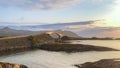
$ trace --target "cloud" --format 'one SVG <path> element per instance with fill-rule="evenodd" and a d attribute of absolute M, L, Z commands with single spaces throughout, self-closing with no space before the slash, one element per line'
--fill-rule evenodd
<path fill-rule="evenodd" d="M 67 23 L 63 23 L 53 24 L 39 25 L 30 25 L 26 26 L 28 25 L 21 27 L 19 27 L 15 25 L 14 27 L 12 26 L 10 27 L 17 29 L 32 30 L 37 30 L 35 31 L 39 30 L 43 31 L 52 30 L 60 30 L 58 29 L 63 30 L 67 30 L 72 31 L 80 35 L 80 36 L 87 37 L 117 37 L 115 38 L 120 37 L 120 27 L 108 27 L 98 26 L 100 25 L 104 25 L 106 24 L 100 21 L 105 21 L 103 20 L 93 20 L 91 21 L 77 22 Z M 11 25 L 14 25 L 9 23 L 8 22 L 9 27 Z"/>
<path fill-rule="evenodd" d="M 17 7 L 27 9 L 56 9 L 61 7 L 65 7 L 65 6 L 74 4 L 78 2 L 78 1 L 82 1 L 80 0 L 0 0 L 0 6 L 5 7 Z"/>
<path fill-rule="evenodd" d="M 69 29 L 81 29 L 79 30 L 84 29 L 96 27 L 102 27 L 106 26 L 105 20 L 92 20 L 90 21 L 78 22 L 73 22 L 70 26 L 70 23 L 68 23 L 65 27 Z M 68 24 L 69 24 L 69 25 L 68 26 Z"/>
<path fill-rule="evenodd" d="M 89 21 L 77 22 L 73 22 L 61 23 L 51 24 L 39 25 L 35 26 L 31 26 L 30 29 L 32 28 L 36 30 L 37 29 L 42 29 L 42 30 L 46 29 L 57 30 L 61 29 L 62 30 L 68 30 L 76 32 L 79 32 L 87 29 L 91 29 L 97 27 L 102 27 L 100 26 L 104 27 L 101 25 L 105 25 L 105 23 L 101 22 L 105 20 L 91 20 Z"/>
<path fill-rule="evenodd" d="M 32 9 L 30 10 L 36 9 L 40 10 L 47 9 L 55 9 L 68 6 L 71 5 L 78 4 L 82 2 L 87 2 L 87 1 L 96 3 L 103 2 L 103 0 L 0 0 L 0 6 L 3 7 L 15 7 L 19 8 L 17 7 L 24 9 Z"/>
<path fill-rule="evenodd" d="M 97 21 L 101 21 L 101 20 L 90 20 L 90 21 L 81 21 L 81 22 L 65 22 L 65 23 L 54 23 L 54 24 L 38 24 L 42 22 L 25 22 L 25 23 L 17 23 L 17 22 L 0 22 L 0 25 L 8 25 L 8 24 L 11 24 L 12 25 L 14 24 L 14 25 L 18 25 L 19 26 L 19 25 L 31 25 L 32 26 L 33 25 L 34 26 L 35 25 L 41 26 L 41 25 L 44 26 L 46 29 L 48 27 L 52 28 L 52 27 L 63 27 L 63 26 L 71 26 L 72 27 L 72 26 L 76 26 L 79 27 L 79 24 L 80 26 L 84 26 L 84 25 L 90 25 L 90 24 L 93 25 L 93 24 L 101 23 L 101 22 L 97 22 Z M 24 17 L 21 17 L 20 20 L 24 20 Z M 18 25 L 18 24 L 20 24 Z"/>
<path fill-rule="evenodd" d="M 77 32 L 77 31 L 85 30 L 85 29 L 94 28 L 94 27 L 100 26 L 101 24 L 103 24 L 101 21 L 103 20 L 90 20 L 90 21 L 82 21 L 82 22 L 66 22 L 66 23 L 44 24 L 42 25 L 42 24 L 36 24 L 34 23 L 34 24 L 29 24 L 29 23 L 21 24 L 21 23 L 17 23 L 15 24 L 15 23 L 9 23 L 9 22 L 0 22 L 0 24 L 1 26 L 23 26 L 24 25 L 24 26 L 28 26 L 29 29 L 32 30 L 35 29 L 36 30 L 40 29 L 40 30 L 50 29 L 50 30 L 57 30 L 57 29 L 71 30 Z M 21 18 L 21 19 L 24 19 L 24 18 Z M 30 26 L 30 27 L 29 27 Z M 21 29 L 22 29 L 22 28 Z"/>

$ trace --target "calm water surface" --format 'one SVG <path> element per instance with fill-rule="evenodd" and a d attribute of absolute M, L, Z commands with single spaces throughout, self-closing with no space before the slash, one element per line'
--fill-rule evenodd
<path fill-rule="evenodd" d="M 82 52 L 73 53 L 69 54 L 64 52 L 53 52 L 41 50 L 35 50 L 37 51 L 32 51 L 20 53 L 7 56 L 4 56 L 0 57 L 0 61 L 6 62 L 10 62 L 14 63 L 23 64 L 27 65 L 29 68 L 77 68 L 72 65 L 77 64 L 88 62 L 92 62 L 102 59 L 120 58 L 120 52 L 118 51 L 113 51 L 97 52 L 96 51 Z M 110 47 L 113 48 L 120 49 L 120 41 L 118 40 L 105 40 L 107 41 L 103 40 L 105 41 L 95 40 L 78 40 L 76 41 L 71 41 L 74 45 L 75 43 L 79 44 L 77 43 L 82 44 L 86 44 L 98 46 Z"/>

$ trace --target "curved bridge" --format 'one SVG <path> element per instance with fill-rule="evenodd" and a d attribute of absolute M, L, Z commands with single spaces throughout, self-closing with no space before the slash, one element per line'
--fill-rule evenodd
<path fill-rule="evenodd" d="M 56 32 L 55 32 L 49 31 L 51 32 L 45 32 L 45 34 L 51 35 L 52 34 L 56 34 L 58 36 L 58 40 L 61 41 L 61 39 L 64 35 L 60 33 Z"/>
<path fill-rule="evenodd" d="M 45 34 L 50 34 L 48 35 L 55 34 L 59 37 L 63 37 L 64 35 L 60 33 L 54 32 L 45 32 Z"/>

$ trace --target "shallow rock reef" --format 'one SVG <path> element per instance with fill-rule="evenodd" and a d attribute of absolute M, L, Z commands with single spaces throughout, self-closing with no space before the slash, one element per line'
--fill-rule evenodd
<path fill-rule="evenodd" d="M 10 63 L 4 62 L 0 62 L 0 68 L 29 68 L 27 66 L 23 65 Z"/>
<path fill-rule="evenodd" d="M 94 62 L 87 62 L 83 64 L 77 64 L 73 66 L 76 66 L 78 68 L 120 68 L 120 59 L 104 59 Z"/>

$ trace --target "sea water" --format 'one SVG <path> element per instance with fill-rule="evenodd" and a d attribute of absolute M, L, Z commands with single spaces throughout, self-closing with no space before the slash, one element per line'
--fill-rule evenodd
<path fill-rule="evenodd" d="M 120 51 L 92 51 L 80 52 L 72 53 L 58 52 L 54 52 L 42 50 L 36 50 L 32 51 L 24 52 L 21 53 L 13 54 L 6 56 L 4 56 L 0 57 L 0 62 L 8 62 L 12 63 L 23 64 L 29 67 L 30 68 L 78 68 L 73 65 L 75 64 L 81 64 L 87 62 L 92 62 L 97 61 L 101 59 L 105 59 L 120 58 Z M 73 41 L 69 41 L 73 44 L 87 44 L 97 46 L 101 46 L 108 47 L 116 49 L 120 49 L 120 41 L 118 40 L 71 40 Z"/>

